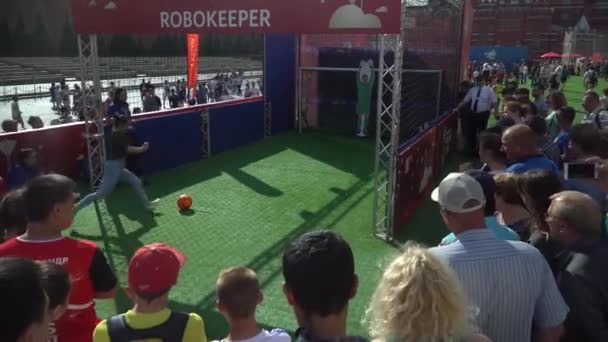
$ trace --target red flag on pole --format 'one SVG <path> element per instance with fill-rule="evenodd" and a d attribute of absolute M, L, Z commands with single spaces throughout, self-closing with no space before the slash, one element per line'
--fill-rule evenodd
<path fill-rule="evenodd" d="M 199 56 L 199 34 L 193 34 L 189 33 L 187 36 L 187 66 L 188 84 L 188 88 L 192 89 L 196 87 L 197 81 L 198 72 Z"/>

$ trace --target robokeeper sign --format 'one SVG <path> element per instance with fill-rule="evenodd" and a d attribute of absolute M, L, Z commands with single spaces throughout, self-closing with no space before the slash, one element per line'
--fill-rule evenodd
<path fill-rule="evenodd" d="M 399 33 L 400 25 L 401 1 L 397 0 L 149 0 L 145 1 L 131 0 L 72 0 L 72 16 L 74 31 L 81 34 L 178 33 L 232 32 L 321 33 Z"/>

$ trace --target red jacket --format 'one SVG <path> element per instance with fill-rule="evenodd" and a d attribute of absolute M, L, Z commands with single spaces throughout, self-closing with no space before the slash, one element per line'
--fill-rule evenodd
<path fill-rule="evenodd" d="M 64 315 L 52 324 L 50 328 L 52 335 L 48 340 L 62 342 L 91 342 L 94 329 L 99 320 L 96 315 L 94 299 L 95 291 L 89 275 L 93 257 L 97 250 L 96 243 L 84 240 L 77 240 L 65 237 L 50 241 L 28 241 L 16 237 L 0 245 L 0 257 L 9 256 L 27 258 L 32 260 L 53 262 L 62 266 L 69 272 L 72 282 L 72 288 L 68 303 L 68 309 Z"/>

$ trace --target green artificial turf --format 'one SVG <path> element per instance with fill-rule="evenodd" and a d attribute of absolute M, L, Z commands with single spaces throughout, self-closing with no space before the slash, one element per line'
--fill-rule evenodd
<path fill-rule="evenodd" d="M 215 310 L 214 282 L 219 271 L 229 266 L 246 265 L 257 271 L 266 297 L 258 312 L 258 319 L 264 326 L 281 327 L 293 331 L 297 327 L 291 311 L 282 294 L 281 255 L 288 242 L 305 232 L 321 228 L 333 229 L 343 235 L 353 248 L 360 280 L 359 293 L 351 304 L 348 324 L 352 333 L 366 334 L 360 323 L 366 305 L 376 284 L 382 266 L 399 251 L 394 245 L 372 238 L 372 180 L 374 149 L 372 140 L 357 140 L 351 137 L 314 132 L 302 134 L 288 133 L 217 155 L 210 159 L 153 175 L 148 190 L 151 197 L 160 197 L 162 201 L 158 214 L 144 212 L 130 188 L 121 185 L 106 201 L 101 201 L 98 207 L 89 207 L 77 215 L 70 235 L 95 241 L 104 249 L 124 288 L 128 261 L 135 250 L 144 244 L 159 241 L 178 247 L 188 258 L 177 285 L 171 292 L 172 308 L 200 313 L 205 318 L 207 335 L 212 338 L 222 337 L 228 331 L 224 320 Z M 99 301 L 97 307 L 101 318 L 129 309 L 130 303 L 122 291 L 116 300 Z M 190 194 L 194 200 L 192 212 L 179 213 L 174 200 L 182 193 Z M 424 237 L 436 227 L 426 226 L 412 230 Z M 411 234 L 401 234 L 401 240 Z"/>

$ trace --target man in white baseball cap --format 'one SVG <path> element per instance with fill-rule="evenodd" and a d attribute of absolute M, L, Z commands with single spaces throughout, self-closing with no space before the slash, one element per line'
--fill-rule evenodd
<path fill-rule="evenodd" d="M 516 232 L 515 232 L 508 227 L 499 223 L 496 217 L 496 203 L 495 199 L 496 189 L 496 184 L 491 174 L 477 170 L 469 170 L 464 175 L 468 176 L 481 186 L 483 198 L 486 200 L 483 206 L 484 216 L 484 226 L 494 233 L 498 239 L 505 240 L 520 241 L 520 239 Z M 453 243 L 459 238 L 452 232 L 442 239 L 440 245 L 447 245 Z M 471 181 L 467 178 L 458 177 L 463 174 L 458 173 L 452 173 L 446 177 L 446 181 L 450 179 L 453 181 L 459 178 L 459 182 L 463 182 L 463 179 Z M 480 201 L 482 197 L 477 193 L 472 196 L 464 196 L 452 193 L 456 200 L 466 199 L 470 200 L 469 197 L 473 197 Z M 456 206 L 452 211 L 460 212 L 464 209 L 462 203 L 451 203 Z M 432 199 L 439 202 L 439 187 L 432 193 Z M 477 187 L 472 184 L 468 186 L 463 183 L 466 190 L 478 191 Z M 450 199 L 443 199 L 449 201 Z"/>
<path fill-rule="evenodd" d="M 486 228 L 484 211 L 486 200 L 482 186 L 474 177 L 464 173 L 454 173 L 447 176 L 433 192 L 431 198 L 439 203 L 442 217 L 449 230 L 456 234 L 458 241 L 450 244 L 429 249 L 433 254 L 448 264 L 456 273 L 467 295 L 470 305 L 477 309 L 476 326 L 494 342 L 530 341 L 532 333 L 541 341 L 558 342 L 563 332 L 563 325 L 568 309 L 557 287 L 550 268 L 541 253 L 535 248 L 523 242 L 501 240 L 490 230 Z"/>
<path fill-rule="evenodd" d="M 431 194 L 431 198 L 436 202 L 438 202 L 442 210 L 442 216 L 445 212 L 458 214 L 473 213 L 481 210 L 481 222 L 479 227 L 483 227 L 483 210 L 486 200 L 482 186 L 472 177 L 464 173 L 450 173 Z M 447 218 L 444 215 L 444 220 Z"/>

